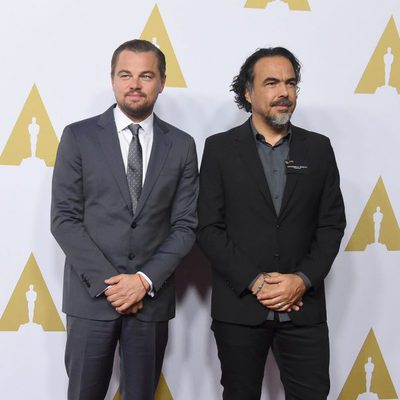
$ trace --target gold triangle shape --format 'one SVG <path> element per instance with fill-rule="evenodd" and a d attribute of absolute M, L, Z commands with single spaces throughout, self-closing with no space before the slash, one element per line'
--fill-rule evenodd
<path fill-rule="evenodd" d="M 400 229 L 389 198 L 382 178 L 380 176 L 374 189 L 367 203 L 355 229 L 344 251 L 364 251 L 368 246 L 386 247 L 387 250 L 400 250 Z"/>
<path fill-rule="evenodd" d="M 385 90 L 400 94 L 400 38 L 398 28 L 392 15 L 389 21 L 368 64 L 354 93 L 362 93 L 371 94 L 376 92 Z"/>
<path fill-rule="evenodd" d="M 141 39 L 147 40 L 151 42 L 161 49 L 165 55 L 167 67 L 166 76 L 167 74 L 166 82 L 166 86 L 171 87 L 187 88 L 187 86 L 181 70 L 167 31 L 159 10 L 158 6 L 155 5 L 152 12 L 142 33 Z"/>
<path fill-rule="evenodd" d="M 381 352 L 378 342 L 372 329 L 371 329 L 359 353 L 339 396 L 337 400 L 347 400 L 352 399 L 356 400 L 371 399 L 381 400 L 386 399 L 398 399 L 396 391 Z"/>
<path fill-rule="evenodd" d="M 244 7 L 246 8 L 265 9 L 269 3 L 274 4 L 272 3 L 282 2 L 287 4 L 290 10 L 303 11 L 310 11 L 311 9 L 308 0 L 247 0 L 245 5 Z"/>
<path fill-rule="evenodd" d="M 173 400 L 173 398 L 171 393 L 169 389 L 163 374 L 161 374 L 159 383 L 158 384 L 155 396 L 155 400 Z M 121 400 L 121 395 L 119 389 L 115 395 L 113 400 Z"/>
<path fill-rule="evenodd" d="M 38 265 L 33 254 L 31 254 L 7 305 L 0 322 L 0 331 L 38 330 L 51 331 L 65 331 L 64 327 Z"/>
<path fill-rule="evenodd" d="M 54 165 L 58 144 L 58 140 L 40 95 L 36 85 L 34 84 L 19 116 L 14 127 L 12 132 L 0 157 L 0 165 L 20 165 L 23 160 L 33 158 L 44 160 L 45 164 L 50 167 Z"/>

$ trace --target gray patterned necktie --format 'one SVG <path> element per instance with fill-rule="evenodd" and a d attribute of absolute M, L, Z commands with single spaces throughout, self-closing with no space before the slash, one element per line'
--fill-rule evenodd
<path fill-rule="evenodd" d="M 143 172 L 142 159 L 142 150 L 139 139 L 138 135 L 139 129 L 142 127 L 138 124 L 130 124 L 128 127 L 132 134 L 132 138 L 129 146 L 127 168 L 127 180 L 132 202 L 132 207 L 133 213 L 135 213 L 142 188 L 142 176 Z"/>

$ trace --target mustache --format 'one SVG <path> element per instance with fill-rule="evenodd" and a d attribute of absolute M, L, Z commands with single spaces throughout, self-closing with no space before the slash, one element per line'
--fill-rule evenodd
<path fill-rule="evenodd" d="M 289 107 L 293 105 L 293 102 L 286 98 L 280 100 L 278 100 L 270 104 L 273 106 L 289 106 Z"/>
<path fill-rule="evenodd" d="M 129 95 L 138 94 L 144 96 L 146 95 L 140 90 L 135 89 L 137 90 L 132 90 L 128 91 L 125 95 L 127 96 Z"/>

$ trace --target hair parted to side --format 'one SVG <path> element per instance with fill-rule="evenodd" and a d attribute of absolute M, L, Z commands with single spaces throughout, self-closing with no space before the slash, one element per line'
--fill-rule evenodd
<path fill-rule="evenodd" d="M 166 74 L 166 61 L 164 53 L 156 46 L 152 43 L 146 40 L 138 39 L 133 39 L 122 44 L 115 50 L 112 56 L 111 63 L 111 76 L 114 77 L 115 69 L 120 53 L 125 50 L 131 51 L 136 53 L 153 52 L 156 56 L 158 60 L 158 65 L 161 78 L 165 80 Z"/>
<path fill-rule="evenodd" d="M 235 92 L 235 101 L 239 109 L 244 109 L 249 113 L 251 110 L 251 105 L 245 98 L 246 89 L 252 90 L 254 77 L 254 66 L 259 60 L 265 57 L 270 57 L 279 56 L 287 58 L 292 63 L 296 78 L 296 83 L 299 83 L 301 78 L 300 69 L 301 71 L 301 65 L 298 59 L 288 49 L 281 47 L 271 47 L 269 48 L 261 48 L 256 50 L 253 54 L 249 56 L 241 67 L 239 74 L 233 78 L 230 91 Z"/>

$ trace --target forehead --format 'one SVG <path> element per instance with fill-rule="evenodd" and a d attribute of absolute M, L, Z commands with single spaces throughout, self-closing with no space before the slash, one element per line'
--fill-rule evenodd
<path fill-rule="evenodd" d="M 158 60 L 156 55 L 152 51 L 144 52 L 135 52 L 127 50 L 123 50 L 119 55 L 116 64 L 116 72 L 123 70 L 131 70 L 154 71 L 154 72 L 158 71 Z"/>
<path fill-rule="evenodd" d="M 254 79 L 265 79 L 269 77 L 273 78 L 286 79 L 295 78 L 295 72 L 291 62 L 286 57 L 278 56 L 274 56 L 270 57 L 265 57 L 257 61 L 254 67 Z"/>

